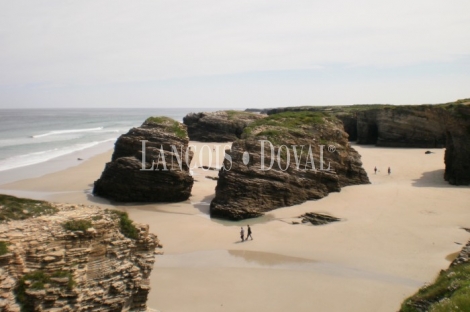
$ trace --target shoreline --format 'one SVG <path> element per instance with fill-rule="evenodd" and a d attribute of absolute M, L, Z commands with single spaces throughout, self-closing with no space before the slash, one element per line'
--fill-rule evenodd
<path fill-rule="evenodd" d="M 152 290 L 147 304 L 150 308 L 165 311 L 237 311 L 249 309 L 259 311 L 282 311 L 295 307 L 295 311 L 311 311 L 313 305 L 316 310 L 327 311 L 344 310 L 344 304 L 351 311 L 396 311 L 404 299 L 418 290 L 424 283 L 431 282 L 440 270 L 448 267 L 450 262 L 446 257 L 460 250 L 470 237 L 461 227 L 469 227 L 467 203 L 470 196 L 470 188 L 451 186 L 442 179 L 444 149 L 431 149 L 435 154 L 424 155 L 425 149 L 382 148 L 352 145 L 362 156 L 363 164 L 373 184 L 344 187 L 340 193 L 332 193 L 320 200 L 274 210 L 259 218 L 235 222 L 211 219 L 208 213 L 216 182 L 205 176 L 217 177 L 218 171 L 195 168 L 195 181 L 190 199 L 179 203 L 113 205 L 109 201 L 90 196 L 91 185 L 100 175 L 112 151 L 99 154 L 73 167 L 38 177 L 0 185 L 0 192 L 8 191 L 12 195 L 27 191 L 48 201 L 111 207 L 127 211 L 132 220 L 150 225 L 150 231 L 157 234 L 163 245 L 164 256 L 158 256 L 151 277 Z M 290 221 L 306 212 L 326 213 L 344 220 L 322 226 L 292 225 Z M 239 228 L 248 224 L 252 225 L 254 240 L 241 243 L 239 239 Z M 195 152 L 195 161 L 207 162 L 205 156 Z M 388 176 L 385 169 L 392 166 L 392 174 Z M 380 171 L 374 175 L 373 167 L 378 166 Z M 198 146 L 211 143 L 190 142 Z"/>
<path fill-rule="evenodd" d="M 93 157 L 113 150 L 115 141 L 103 142 L 94 146 L 82 150 L 74 151 L 65 155 L 60 156 L 35 164 L 0 171 L 0 185 L 32 178 L 37 178 L 48 174 L 62 171 L 75 166 L 79 165 Z"/>

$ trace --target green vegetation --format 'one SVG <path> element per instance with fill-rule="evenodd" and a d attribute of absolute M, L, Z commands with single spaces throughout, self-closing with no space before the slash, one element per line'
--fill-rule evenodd
<path fill-rule="evenodd" d="M 65 230 L 76 231 L 81 231 L 85 232 L 87 229 L 92 227 L 92 225 L 91 221 L 82 219 L 80 220 L 72 220 L 68 221 L 63 224 L 62 225 Z"/>
<path fill-rule="evenodd" d="M 13 196 L 5 195 L 0 195 L 0 222 L 8 220 L 23 220 L 31 217 L 35 217 L 43 215 L 51 215 L 56 213 L 59 210 L 47 202 L 29 199 L 19 198 Z"/>
<path fill-rule="evenodd" d="M 226 112 L 229 120 L 232 120 L 237 117 L 243 116 L 247 116 L 248 117 L 253 115 L 253 113 L 244 111 L 228 110 L 224 111 Z"/>
<path fill-rule="evenodd" d="M 302 128 L 317 124 L 324 124 L 326 119 L 333 119 L 333 117 L 324 112 L 300 111 L 288 111 L 270 115 L 268 117 L 256 120 L 244 129 L 242 136 L 243 139 L 253 135 L 260 136 L 265 136 L 274 144 L 279 144 L 287 137 L 299 137 L 303 136 Z"/>
<path fill-rule="evenodd" d="M 447 270 L 441 272 L 435 282 L 431 285 L 421 288 L 416 294 L 409 298 L 402 304 L 401 312 L 415 312 L 428 311 L 433 312 L 456 311 L 470 311 L 470 263 L 465 263 L 451 267 Z"/>
<path fill-rule="evenodd" d="M 0 256 L 3 255 L 7 254 L 8 252 L 8 246 L 7 242 L 1 241 L 0 242 Z"/>
<path fill-rule="evenodd" d="M 404 112 L 410 109 L 417 110 L 422 110 L 438 107 L 446 109 L 455 109 L 455 107 L 470 107 L 470 98 L 466 99 L 462 99 L 452 102 L 440 104 L 405 105 L 377 104 L 363 104 L 345 105 L 323 106 L 310 106 L 288 107 L 268 110 L 268 115 L 277 114 L 284 112 L 295 112 L 302 111 L 321 112 L 328 113 L 334 115 L 352 115 L 357 112 L 371 110 L 391 109 Z"/>
<path fill-rule="evenodd" d="M 136 228 L 126 212 L 119 211 L 115 210 L 108 210 L 108 212 L 112 214 L 117 218 L 119 218 L 120 232 L 125 236 L 132 239 L 137 239 L 138 237 L 139 232 L 137 228 Z"/>
<path fill-rule="evenodd" d="M 101 220 L 103 217 L 102 215 L 96 215 L 92 217 L 92 220 L 95 221 Z"/>
<path fill-rule="evenodd" d="M 187 137 L 187 133 L 178 121 L 176 121 L 171 118 L 163 116 L 158 116 L 154 117 L 148 117 L 144 123 L 145 124 L 151 123 L 165 125 L 167 130 L 171 132 L 177 136 L 179 138 L 185 138 Z"/>
<path fill-rule="evenodd" d="M 68 278 L 67 287 L 68 290 L 72 290 L 76 285 L 76 283 L 73 278 L 73 276 L 70 272 L 64 271 L 56 271 L 58 272 L 54 272 L 51 276 L 53 278 L 57 277 L 58 278 L 62 278 L 66 277 Z"/>
<path fill-rule="evenodd" d="M 37 290 L 41 290 L 45 288 L 45 284 L 50 284 L 54 287 L 60 286 L 60 284 L 52 279 L 53 278 L 60 277 L 58 278 L 68 277 L 67 289 L 71 291 L 76 284 L 71 273 L 66 271 L 59 271 L 55 272 L 51 275 L 39 270 L 33 272 L 26 274 L 20 279 L 15 289 L 15 293 L 17 302 L 21 305 L 21 311 L 24 312 L 29 311 L 33 311 L 34 307 L 32 302 L 28 300 L 26 292 L 27 289 Z"/>

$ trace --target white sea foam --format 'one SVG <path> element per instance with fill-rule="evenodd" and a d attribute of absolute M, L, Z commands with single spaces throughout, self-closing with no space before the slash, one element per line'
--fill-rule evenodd
<path fill-rule="evenodd" d="M 70 146 L 32 153 L 17 156 L 8 158 L 0 161 L 0 171 L 4 171 L 7 170 L 36 164 L 40 163 L 62 156 L 78 151 L 86 149 L 104 143 L 114 141 L 117 139 L 115 138 L 87 143 L 77 144 Z"/>
<path fill-rule="evenodd" d="M 95 128 L 79 129 L 60 130 L 52 131 L 42 134 L 30 136 L 33 138 L 39 138 L 47 136 L 56 135 L 73 133 L 86 132 L 99 131 L 103 129 L 103 127 L 99 127 Z"/>

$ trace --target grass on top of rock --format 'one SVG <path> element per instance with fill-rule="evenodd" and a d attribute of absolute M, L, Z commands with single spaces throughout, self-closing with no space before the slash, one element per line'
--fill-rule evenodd
<path fill-rule="evenodd" d="M 114 217 L 119 218 L 120 232 L 125 236 L 132 239 L 138 239 L 139 234 L 139 230 L 135 227 L 132 220 L 131 220 L 126 212 L 115 210 L 107 210 L 107 212 L 112 214 Z"/>
<path fill-rule="evenodd" d="M 470 263 L 463 263 L 449 268 L 445 271 L 441 271 L 438 277 L 434 283 L 428 286 L 423 287 L 413 296 L 405 300 L 401 307 L 401 312 L 417 312 L 428 311 L 433 312 L 456 311 L 470 311 Z"/>
<path fill-rule="evenodd" d="M 4 255 L 8 253 L 8 246 L 7 242 L 1 241 L 0 242 L 0 256 Z"/>
<path fill-rule="evenodd" d="M 281 142 L 283 138 L 291 136 L 296 137 L 301 137 L 303 134 L 302 127 L 309 126 L 316 124 L 324 124 L 326 119 L 332 119 L 335 117 L 323 112 L 301 111 L 288 111 L 270 115 L 268 117 L 256 120 L 245 128 L 241 138 L 245 139 L 251 136 L 265 136 L 273 143 Z"/>
<path fill-rule="evenodd" d="M 253 113 L 244 111 L 230 110 L 226 110 L 227 116 L 229 120 L 233 120 L 234 118 L 241 117 L 250 117 L 256 115 Z"/>
<path fill-rule="evenodd" d="M 67 221 L 64 223 L 62 225 L 65 230 L 74 231 L 81 231 L 85 232 L 87 229 L 92 227 L 92 225 L 91 221 L 83 219 L 79 219 L 81 220 L 71 220 Z"/>
<path fill-rule="evenodd" d="M 16 298 L 17 302 L 20 304 L 22 312 L 33 311 L 34 309 L 33 303 L 29 300 L 27 295 L 26 290 L 30 289 L 33 290 L 40 290 L 44 289 L 46 284 L 51 284 L 55 287 L 66 286 L 67 290 L 72 290 L 76 283 L 73 278 L 72 273 L 65 271 L 57 271 L 51 274 L 49 274 L 41 270 L 37 270 L 26 274 L 19 280 L 16 287 L 14 291 Z M 64 278 L 64 276 L 68 278 L 67 284 L 62 284 L 52 278 Z"/>
<path fill-rule="evenodd" d="M 15 196 L 4 195 L 0 194 L 0 222 L 10 220 L 23 220 L 31 217 L 35 217 L 43 215 L 51 215 L 56 213 L 59 210 L 47 202 L 29 199 L 14 197 Z"/>
<path fill-rule="evenodd" d="M 183 139 L 187 137 L 187 133 L 179 122 L 171 118 L 164 116 L 153 116 L 155 117 L 151 117 L 147 118 L 144 124 L 149 124 L 151 123 L 165 125 L 168 131 L 169 131 L 174 134 L 179 138 L 183 138 Z"/>

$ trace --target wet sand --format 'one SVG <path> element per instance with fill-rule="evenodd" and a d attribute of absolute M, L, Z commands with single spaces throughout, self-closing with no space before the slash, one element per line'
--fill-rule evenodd
<path fill-rule="evenodd" d="M 452 254 L 460 250 L 470 236 L 462 227 L 470 227 L 469 214 L 470 187 L 453 187 L 442 180 L 444 149 L 433 149 L 434 154 L 424 155 L 425 149 L 396 149 L 356 146 L 372 184 L 347 187 L 320 200 L 275 210 L 260 218 L 236 222 L 209 219 L 208 213 L 216 182 L 205 176 L 217 177 L 217 171 L 194 168 L 195 182 L 190 199 L 184 202 L 171 204 L 111 205 L 108 200 L 92 197 L 91 190 L 93 181 L 98 179 L 112 152 L 96 156 L 75 167 L 40 177 L 0 186 L 0 192 L 60 202 L 91 204 L 114 207 L 127 211 L 135 221 L 150 224 L 150 230 L 158 235 L 164 246 L 164 256 L 158 256 L 151 278 L 152 289 L 149 300 L 149 307 L 162 311 L 377 311 L 397 311 L 403 299 L 415 292 L 424 283 L 432 281 L 441 269 L 447 268 Z M 292 221 L 305 212 L 327 213 L 343 220 L 323 226 L 314 226 L 305 224 L 291 225 Z M 198 165 L 210 165 L 207 153 L 199 154 L 203 143 L 195 143 L 196 155 L 194 162 Z M 240 226 L 252 226 L 254 240 L 241 242 L 239 236 Z M 219 158 L 223 157 L 223 146 L 219 146 Z M 388 165 L 392 170 L 392 175 L 387 174 Z M 376 175 L 373 170 L 376 165 L 379 170 Z"/>

